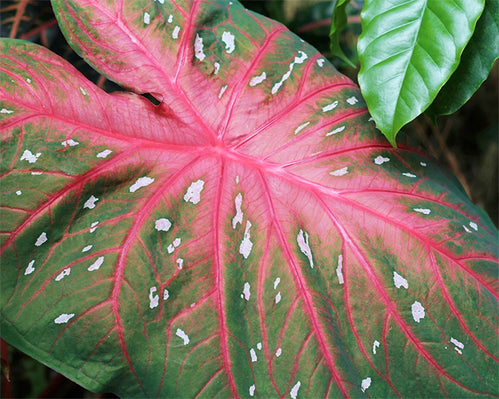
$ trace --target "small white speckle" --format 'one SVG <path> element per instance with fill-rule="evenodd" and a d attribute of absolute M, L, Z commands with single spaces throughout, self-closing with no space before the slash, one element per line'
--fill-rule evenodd
<path fill-rule="evenodd" d="M 237 175 L 235 179 L 235 183 L 238 184 L 239 184 L 240 180 L 239 176 Z"/>
<path fill-rule="evenodd" d="M 227 89 L 228 87 L 227 85 L 223 85 L 220 90 L 218 96 L 219 100 L 221 98 Z"/>
<path fill-rule="evenodd" d="M 183 339 L 183 344 L 185 345 L 189 344 L 190 341 L 188 335 L 182 330 L 178 328 L 176 331 L 176 336 L 177 336 L 182 339 Z"/>
<path fill-rule="evenodd" d="M 302 64 L 308 57 L 306 53 L 302 51 L 298 51 L 298 53 L 295 57 L 293 62 L 290 63 L 288 71 L 284 74 L 278 82 L 274 84 L 272 88 L 271 93 L 274 94 L 279 90 L 284 82 L 285 81 L 290 77 L 295 65 L 298 64 Z"/>
<path fill-rule="evenodd" d="M 69 140 L 66 140 L 60 143 L 62 144 L 62 145 L 66 147 L 67 146 L 71 146 L 69 147 L 75 146 L 79 144 L 80 143 L 72 139 L 67 139 Z"/>
<path fill-rule="evenodd" d="M 403 287 L 406 289 L 408 289 L 408 281 L 403 277 L 395 271 L 393 271 L 393 281 L 396 288 L 400 288 Z"/>
<path fill-rule="evenodd" d="M 343 261 L 343 257 L 341 253 L 338 257 L 338 265 L 336 269 L 336 273 L 339 281 L 339 284 L 344 284 L 344 277 L 342 271 L 342 267 L 343 267 L 342 263 Z"/>
<path fill-rule="evenodd" d="M 169 219 L 164 218 L 160 218 L 155 221 L 155 229 L 158 231 L 169 231 L 170 227 L 171 229 L 172 224 Z"/>
<path fill-rule="evenodd" d="M 57 324 L 62 324 L 67 323 L 70 319 L 74 317 L 75 315 L 74 313 L 68 314 L 62 313 L 64 314 L 59 315 L 54 321 Z"/>
<path fill-rule="evenodd" d="M 89 266 L 87 270 L 90 271 L 94 271 L 99 269 L 102 265 L 104 261 L 104 256 L 99 256 L 101 257 L 98 257 L 93 264 Z"/>
<path fill-rule="evenodd" d="M 71 268 L 64 269 L 61 273 L 56 276 L 55 281 L 59 281 L 63 279 L 64 277 L 69 276 L 71 272 Z"/>
<path fill-rule="evenodd" d="M 214 65 L 214 74 L 217 75 L 220 69 L 220 64 L 217 62 L 215 62 Z"/>
<path fill-rule="evenodd" d="M 13 110 L 10 110 L 3 108 L 0 110 L 0 114 L 10 114 L 14 112 Z"/>
<path fill-rule="evenodd" d="M 27 83 L 31 83 L 31 79 L 29 78 L 26 79 Z"/>
<path fill-rule="evenodd" d="M 358 99 L 354 96 L 351 97 L 346 100 L 347 103 L 351 105 L 355 105 L 358 101 Z"/>
<path fill-rule="evenodd" d="M 292 399 L 296 399 L 298 394 L 298 391 L 301 385 L 301 383 L 299 380 L 292 388 L 290 392 L 290 395 Z"/>
<path fill-rule="evenodd" d="M 401 174 L 404 175 L 404 176 L 413 178 L 417 177 L 417 176 L 411 173 L 406 172 Z"/>
<path fill-rule="evenodd" d="M 427 215 L 431 213 L 431 210 L 426 208 L 413 208 L 414 211 L 420 213 Z"/>
<path fill-rule="evenodd" d="M 327 133 L 326 132 L 326 136 L 329 136 L 334 135 L 341 132 L 345 129 L 346 126 L 343 125 L 343 126 L 337 128 Z"/>
<path fill-rule="evenodd" d="M 42 232 L 35 242 L 35 246 L 40 246 L 45 243 L 48 239 L 47 240 L 47 236 L 45 232 Z"/>
<path fill-rule="evenodd" d="M 175 248 L 173 244 L 169 244 L 169 246 L 167 247 L 167 251 L 170 255 L 171 254 L 174 252 Z"/>
<path fill-rule="evenodd" d="M 152 178 L 145 176 L 147 177 L 142 177 L 138 178 L 136 182 L 131 186 L 130 186 L 129 190 L 130 192 L 134 192 L 143 187 L 145 187 L 153 183 L 155 180 L 156 179 Z"/>
<path fill-rule="evenodd" d="M 17 194 L 18 196 L 22 194 L 22 191 L 21 190 L 17 190 L 16 192 L 16 196 Z"/>
<path fill-rule="evenodd" d="M 170 14 L 168 18 L 168 23 L 172 23 L 173 21 L 173 15 Z"/>
<path fill-rule="evenodd" d="M 179 26 L 175 26 L 175 27 L 172 33 L 172 38 L 174 39 L 178 39 L 180 30 L 181 28 Z"/>
<path fill-rule="evenodd" d="M 310 122 L 307 122 L 303 123 L 296 128 L 294 132 L 295 135 L 299 133 L 301 131 L 307 126 L 311 123 Z"/>
<path fill-rule="evenodd" d="M 85 95 L 86 97 L 87 93 L 86 90 L 81 87 L 79 87 L 80 91 L 84 97 Z"/>
<path fill-rule="evenodd" d="M 262 350 L 262 343 L 260 342 L 257 343 L 257 348 L 258 350 Z"/>
<path fill-rule="evenodd" d="M 424 167 L 425 167 L 428 165 L 424 162 L 420 162 L 420 165 Z"/>
<path fill-rule="evenodd" d="M 376 354 L 377 352 L 377 348 L 381 347 L 380 346 L 380 342 L 376 340 L 375 340 L 373 344 L 372 350 L 373 354 Z"/>
<path fill-rule="evenodd" d="M 200 195 L 204 187 L 204 181 L 200 179 L 196 181 L 191 183 L 191 184 L 188 188 L 184 196 L 184 201 L 186 202 L 190 202 L 194 204 L 198 204 L 200 201 Z"/>
<path fill-rule="evenodd" d="M 238 193 L 235 199 L 235 201 L 236 213 L 232 220 L 232 225 L 233 229 L 235 229 L 237 225 L 237 223 L 241 223 L 242 225 L 243 217 L 243 213 L 241 207 L 243 198 L 241 193 Z"/>
<path fill-rule="evenodd" d="M 278 304 L 281 300 L 281 292 L 278 292 L 276 296 L 275 297 L 275 304 Z"/>
<path fill-rule="evenodd" d="M 251 361 L 254 362 L 258 361 L 257 360 L 257 356 L 255 351 L 252 347 L 250 350 Z"/>
<path fill-rule="evenodd" d="M 85 246 L 82 250 L 82 252 L 86 252 L 90 250 L 93 246 L 94 245 L 89 245 Z"/>
<path fill-rule="evenodd" d="M 379 155 L 374 159 L 374 163 L 377 165 L 381 165 L 386 162 L 389 162 L 390 160 L 390 158 Z"/>
<path fill-rule="evenodd" d="M 152 309 L 158 306 L 159 304 L 159 295 L 155 294 L 157 290 L 157 288 L 155 287 L 150 287 L 149 292 L 149 307 Z"/>
<path fill-rule="evenodd" d="M 235 37 L 232 33 L 225 31 L 224 31 L 222 35 L 222 41 L 223 41 L 225 45 L 225 49 L 227 54 L 231 54 L 235 49 Z"/>
<path fill-rule="evenodd" d="M 372 381 L 370 377 L 366 377 L 368 378 L 363 379 L 361 383 L 361 388 L 362 392 L 365 392 L 370 386 Z"/>
<path fill-rule="evenodd" d="M 248 220 L 246 223 L 244 237 L 240 245 L 239 252 L 246 259 L 248 258 L 252 249 L 253 245 L 252 241 L 249 239 L 251 238 L 250 234 L 251 222 Z"/>
<path fill-rule="evenodd" d="M 150 14 L 146 12 L 145 11 L 143 18 L 144 24 L 149 24 L 150 22 Z"/>
<path fill-rule="evenodd" d="M 451 336 L 450 342 L 455 345 L 454 349 L 460 354 L 462 354 L 462 350 L 464 349 L 464 344 L 456 339 L 452 337 Z"/>
<path fill-rule="evenodd" d="M 202 61 L 206 58 L 206 56 L 203 51 L 203 47 L 204 47 L 203 43 L 203 39 L 198 35 L 200 34 L 196 34 L 196 36 L 194 44 L 195 57 L 199 60 Z"/>
<path fill-rule="evenodd" d="M 178 258 L 176 261 L 178 269 L 181 270 L 183 267 L 184 260 L 182 258 Z"/>
<path fill-rule="evenodd" d="M 249 389 L 249 394 L 250 396 L 254 396 L 254 393 L 256 388 L 254 384 L 250 386 Z"/>
<path fill-rule="evenodd" d="M 321 58 L 320 60 L 319 58 L 316 62 L 318 66 L 322 68 L 324 64 L 325 60 Z"/>
<path fill-rule="evenodd" d="M 263 82 L 266 78 L 266 72 L 262 72 L 260 75 L 252 77 L 249 83 L 250 86 L 253 87 Z"/>
<path fill-rule="evenodd" d="M 99 221 L 95 221 L 97 222 L 94 222 L 91 224 L 90 233 L 92 233 L 98 228 L 97 226 L 99 223 Z"/>
<path fill-rule="evenodd" d="M 165 288 L 163 292 L 163 300 L 167 300 L 169 297 L 169 291 Z"/>
<path fill-rule="evenodd" d="M 157 1 L 161 4 L 164 4 L 164 0 L 159 0 Z"/>
<path fill-rule="evenodd" d="M 29 150 L 25 150 L 22 155 L 20 159 L 21 161 L 24 160 L 28 161 L 31 165 L 31 163 L 36 163 L 41 154 L 42 153 L 38 153 L 34 154 Z"/>
<path fill-rule="evenodd" d="M 412 315 L 415 321 L 419 323 L 421 319 L 423 319 L 425 316 L 425 310 L 421 303 L 417 301 L 416 301 L 412 304 L 411 309 Z"/>
<path fill-rule="evenodd" d="M 26 269 L 25 270 L 24 275 L 28 275 L 35 271 L 35 268 L 33 266 L 35 262 L 35 260 L 31 260 L 28 265 Z"/>
<path fill-rule="evenodd" d="M 105 150 L 104 150 L 100 152 L 96 155 L 98 159 L 99 158 L 105 158 L 113 152 L 113 151 L 107 149 Z"/>
<path fill-rule="evenodd" d="M 40 172 L 31 172 L 31 175 L 41 175 L 44 173 Z"/>
<path fill-rule="evenodd" d="M 176 248 L 177 247 L 179 246 L 181 242 L 181 238 L 175 238 L 173 242 L 173 244 Z"/>
<path fill-rule="evenodd" d="M 333 101 L 333 102 L 323 107 L 322 110 L 324 112 L 328 112 L 336 108 L 338 104 L 338 101 Z"/>
<path fill-rule="evenodd" d="M 467 226 L 466 225 L 462 225 L 462 226 L 467 233 L 471 233 L 471 230 L 467 228 Z"/>
<path fill-rule="evenodd" d="M 94 209 L 96 205 L 95 205 L 96 203 L 99 199 L 93 195 L 84 203 L 84 204 L 83 208 Z"/>
<path fill-rule="evenodd" d="M 313 257 L 312 254 L 309 244 L 309 237 L 308 233 L 304 232 L 300 228 L 300 230 L 297 236 L 297 241 L 299 248 L 304 255 L 308 258 L 311 269 L 312 268 L 314 267 Z"/>
<path fill-rule="evenodd" d="M 338 169 L 331 172 L 330 171 L 330 175 L 338 177 L 345 175 L 348 173 L 348 167 L 344 167 L 339 169 Z"/>
<path fill-rule="evenodd" d="M 279 284 L 281 280 L 279 277 L 277 277 L 274 282 L 273 286 L 274 290 L 276 289 Z"/>
<path fill-rule="evenodd" d="M 277 356 L 275 357 L 280 357 L 280 356 L 282 353 L 282 349 L 280 348 L 279 347 L 276 351 L 275 355 Z"/>
<path fill-rule="evenodd" d="M 251 293 L 250 292 L 250 284 L 247 282 L 245 282 L 243 292 L 244 299 L 247 301 L 249 301 Z"/>
<path fill-rule="evenodd" d="M 478 231 L 478 227 L 477 223 L 473 222 L 471 222 L 469 223 L 470 227 L 471 227 L 476 231 Z"/>

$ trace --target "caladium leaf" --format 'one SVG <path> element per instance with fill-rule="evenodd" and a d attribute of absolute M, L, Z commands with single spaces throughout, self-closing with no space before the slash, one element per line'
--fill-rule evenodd
<path fill-rule="evenodd" d="M 472 36 L 476 23 L 484 8 L 485 0 L 459 0 L 455 1 L 423 0 L 410 1 L 402 0 L 389 1 L 379 0 L 366 1 L 361 17 L 362 21 L 362 32 L 358 42 L 358 50 L 361 67 L 359 74 L 359 84 L 370 111 L 378 127 L 392 144 L 396 145 L 396 136 L 401 127 L 419 115 L 428 107 L 459 64 L 461 55 L 466 45 Z"/>
<path fill-rule="evenodd" d="M 497 394 L 497 231 L 486 216 L 469 201 L 457 183 L 421 152 L 404 145 L 395 150 L 375 129 L 356 85 L 341 75 L 313 48 L 278 24 L 247 11 L 237 1 L 145 1 L 63 0 L 54 2 L 57 15 L 73 47 L 102 73 L 137 93 L 152 93 L 163 102 L 157 106 L 135 93 L 107 94 L 85 79 L 71 65 L 42 47 L 10 39 L 0 41 L 0 131 L 2 136 L 1 331 L 2 338 L 90 389 L 134 397 L 339 397 L 492 396 Z"/>

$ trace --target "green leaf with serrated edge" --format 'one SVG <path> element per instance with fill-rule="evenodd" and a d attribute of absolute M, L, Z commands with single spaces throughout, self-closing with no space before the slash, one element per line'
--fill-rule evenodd
<path fill-rule="evenodd" d="M 371 114 L 379 128 L 392 144 L 396 146 L 396 136 L 401 127 L 422 113 L 432 102 L 441 88 L 457 67 L 462 53 L 472 35 L 477 21 L 484 8 L 485 0 L 457 0 L 453 1 L 431 0 L 395 0 L 391 1 L 379 0 L 366 1 L 361 17 L 362 21 L 362 32 L 358 42 L 358 49 L 361 68 L 359 74 L 360 87 Z"/>
<path fill-rule="evenodd" d="M 460 64 L 447 83 L 441 89 L 434 101 L 426 112 L 433 118 L 439 115 L 448 115 L 457 111 L 460 107 L 466 103 L 486 79 L 499 55 L 499 2 L 495 0 L 486 0 L 484 10 L 478 21 L 473 35 L 466 47 L 462 55 Z"/>
<path fill-rule="evenodd" d="M 134 93 L 107 94 L 85 79 L 67 62 L 40 46 L 13 40 L 0 40 L 1 228 L 0 235 L 1 335 L 10 343 L 91 390 L 110 391 L 124 397 L 390 397 L 491 397 L 497 394 L 497 230 L 447 173 L 421 152 L 406 145 L 395 150 L 374 128 L 357 87 L 333 68 L 324 57 L 279 24 L 244 10 L 237 1 L 147 1 L 61 0 L 53 3 L 72 46 L 107 76 L 138 93 L 151 92 L 163 101 L 158 107 Z"/>
<path fill-rule="evenodd" d="M 329 37 L 330 37 L 330 49 L 332 54 L 338 57 L 342 60 L 349 65 L 354 68 L 356 67 L 354 63 L 345 55 L 340 45 L 340 35 L 342 30 L 346 27 L 347 23 L 347 17 L 346 8 L 350 0 L 333 0 L 332 2 L 334 6 L 333 11 L 331 18 L 331 25 Z"/>

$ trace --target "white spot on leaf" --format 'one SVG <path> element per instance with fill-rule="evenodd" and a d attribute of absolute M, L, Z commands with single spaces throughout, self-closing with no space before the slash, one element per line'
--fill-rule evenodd
<path fill-rule="evenodd" d="M 234 39 L 235 41 L 235 37 L 232 33 L 225 31 L 224 31 L 222 35 L 222 41 L 223 41 L 225 45 L 225 49 L 228 54 L 231 54 L 235 49 L 235 44 Z"/>
<path fill-rule="evenodd" d="M 303 123 L 296 128 L 294 132 L 295 136 L 297 134 L 307 126 L 311 123 L 310 122 L 306 122 L 304 123 Z"/>
<path fill-rule="evenodd" d="M 59 281 L 63 279 L 64 277 L 69 276 L 71 272 L 71 268 L 64 269 L 61 273 L 56 276 L 55 281 Z"/>
<path fill-rule="evenodd" d="M 255 351 L 252 347 L 250 350 L 251 361 L 254 362 L 258 361 L 257 360 L 257 356 Z"/>
<path fill-rule="evenodd" d="M 79 144 L 80 143 L 72 139 L 67 139 L 69 140 L 66 140 L 60 143 L 62 144 L 62 145 L 66 147 L 67 146 L 71 146 L 69 147 L 75 146 Z"/>
<path fill-rule="evenodd" d="M 258 350 L 262 350 L 262 343 L 260 342 L 257 343 L 257 348 Z"/>
<path fill-rule="evenodd" d="M 420 162 L 420 165 L 424 167 L 425 167 L 428 165 L 424 162 Z"/>
<path fill-rule="evenodd" d="M 98 257 L 93 264 L 89 266 L 87 270 L 90 271 L 94 271 L 99 269 L 102 265 L 104 261 L 104 256 L 99 256 L 101 257 Z"/>
<path fill-rule="evenodd" d="M 473 222 L 471 222 L 469 223 L 470 227 L 471 227 L 476 231 L 478 231 L 478 227 L 477 223 Z"/>
<path fill-rule="evenodd" d="M 312 268 L 314 267 L 314 264 L 311 250 L 309 246 L 309 238 L 308 233 L 304 232 L 300 228 L 300 230 L 297 236 L 297 242 L 300 249 L 303 254 L 308 258 L 311 269 Z"/>
<path fill-rule="evenodd" d="M 155 180 L 154 178 L 146 177 L 141 177 L 137 179 L 137 180 L 129 189 L 130 192 L 134 192 L 143 187 L 145 187 L 153 183 Z"/>
<path fill-rule="evenodd" d="M 395 271 L 393 271 L 393 279 L 395 287 L 398 288 L 405 287 L 403 288 L 408 289 L 408 281 L 400 275 Z"/>
<path fill-rule="evenodd" d="M 163 300 L 167 300 L 169 297 L 169 291 L 165 288 L 163 292 Z"/>
<path fill-rule="evenodd" d="M 40 246 L 45 243 L 48 239 L 47 240 L 47 236 L 45 232 L 42 232 L 35 242 L 35 246 Z"/>
<path fill-rule="evenodd" d="M 421 213 L 427 215 L 431 213 L 431 210 L 426 208 L 414 208 L 413 210 L 416 212 Z"/>
<path fill-rule="evenodd" d="M 24 160 L 28 161 L 30 164 L 35 163 L 36 163 L 41 154 L 42 153 L 38 153 L 34 154 L 29 150 L 25 150 L 22 155 L 20 159 L 21 161 Z"/>
<path fill-rule="evenodd" d="M 204 187 L 204 181 L 202 180 L 197 180 L 190 185 L 186 192 L 184 196 L 184 201 L 186 202 L 190 202 L 194 204 L 196 204 L 200 202 L 200 194 Z"/>
<path fill-rule="evenodd" d="M 353 105 L 357 103 L 358 101 L 358 99 L 354 96 L 351 97 L 346 100 L 346 101 L 348 104 Z"/>
<path fill-rule="evenodd" d="M 390 158 L 384 157 L 380 155 L 374 159 L 374 163 L 378 165 L 382 165 L 383 163 L 391 161 L 390 160 Z"/>
<path fill-rule="evenodd" d="M 171 228 L 172 224 L 169 219 L 164 218 L 160 218 L 155 221 L 155 229 L 158 231 L 167 231 Z"/>
<path fill-rule="evenodd" d="M 344 284 L 344 277 L 342 271 L 342 267 L 343 257 L 341 253 L 338 258 L 338 265 L 336 269 L 336 273 L 339 281 L 339 284 Z"/>
<path fill-rule="evenodd" d="M 254 396 L 254 393 L 256 388 L 254 384 L 250 386 L 249 389 L 249 394 L 250 396 Z"/>
<path fill-rule="evenodd" d="M 169 22 L 167 23 L 172 23 L 173 21 L 173 15 L 170 14 L 167 21 Z"/>
<path fill-rule="evenodd" d="M 338 169 L 331 172 L 330 171 L 330 175 L 338 177 L 345 175 L 348 173 L 348 167 L 344 167 L 339 169 Z"/>
<path fill-rule="evenodd" d="M 290 395 L 292 399 L 296 399 L 298 394 L 299 389 L 301 385 L 301 383 L 299 380 L 292 388 L 290 392 Z"/>
<path fill-rule="evenodd" d="M 421 303 L 417 301 L 416 301 L 412 304 L 411 309 L 412 315 L 415 321 L 419 323 L 421 319 L 423 319 L 425 316 L 425 310 Z"/>
<path fill-rule="evenodd" d="M 113 151 L 109 150 L 110 149 L 105 149 L 107 150 L 104 150 L 100 152 L 95 156 L 98 158 L 105 158 L 110 155 Z"/>
<path fill-rule="evenodd" d="M 150 287 L 149 292 L 149 307 L 152 309 L 158 306 L 159 304 L 159 295 L 155 294 L 157 290 L 157 288 L 155 287 Z"/>
<path fill-rule="evenodd" d="M 238 193 L 235 199 L 236 214 L 235 215 L 232 220 L 232 225 L 233 229 L 235 229 L 237 225 L 237 223 L 241 223 L 242 224 L 243 217 L 243 213 L 241 207 L 243 198 L 241 193 Z"/>
<path fill-rule="evenodd" d="M 0 114 L 10 114 L 14 112 L 13 110 L 10 110 L 3 108 L 0 110 Z"/>
<path fill-rule="evenodd" d="M 75 315 L 74 313 L 68 314 L 62 313 L 64 314 L 59 315 L 54 321 L 57 324 L 62 324 L 67 323 L 70 319 L 74 317 Z"/>
<path fill-rule="evenodd" d="M 85 246 L 82 250 L 82 252 L 86 252 L 90 250 L 93 246 L 94 245 L 89 245 Z"/>
<path fill-rule="evenodd" d="M 467 233 L 471 233 L 471 230 L 467 228 L 467 226 L 466 225 L 462 225 L 462 226 Z"/>
<path fill-rule="evenodd" d="M 217 75 L 219 71 L 220 67 L 220 64 L 217 62 L 215 62 L 214 65 L 214 74 Z"/>
<path fill-rule="evenodd" d="M 40 172 L 31 172 L 31 175 L 41 175 L 44 173 Z"/>
<path fill-rule="evenodd" d="M 322 110 L 324 112 L 328 112 L 332 110 L 337 107 L 338 103 L 338 101 L 333 101 L 333 102 L 323 107 Z"/>
<path fill-rule="evenodd" d="M 334 135 L 341 132 L 345 129 L 345 126 L 340 126 L 342 127 L 339 127 L 327 133 L 326 132 L 326 136 L 329 136 Z"/>
<path fill-rule="evenodd" d="M 363 379 L 361 383 L 361 388 L 362 392 L 365 392 L 370 386 L 372 381 L 370 377 L 366 377 L 368 378 Z"/>
<path fill-rule="evenodd" d="M 87 94 L 86 90 L 80 86 L 79 88 L 81 93 L 82 93 L 83 96 L 86 96 Z"/>
<path fill-rule="evenodd" d="M 293 69 L 296 64 L 301 64 L 309 57 L 303 51 L 299 51 L 293 62 L 290 63 L 288 71 L 284 74 L 280 80 L 276 83 L 274 85 L 272 88 L 271 93 L 274 94 L 279 90 L 284 82 L 285 81 L 289 78 Z"/>
<path fill-rule="evenodd" d="M 178 269 L 181 270 L 183 268 L 183 264 L 184 260 L 182 258 L 178 258 L 176 261 Z"/>
<path fill-rule="evenodd" d="M 277 277 L 274 282 L 274 286 L 273 284 L 274 290 L 275 290 L 279 284 L 280 283 L 280 279 L 281 278 Z"/>
<path fill-rule="evenodd" d="M 17 190 L 16 192 L 16 196 L 17 194 L 18 196 L 22 194 L 22 191 L 21 190 Z"/>
<path fill-rule="evenodd" d="M 281 292 L 278 292 L 276 296 L 275 297 L 275 303 L 278 304 L 281 300 Z"/>
<path fill-rule="evenodd" d="M 92 233 L 98 228 L 97 226 L 99 223 L 99 221 L 98 221 L 91 223 L 90 233 Z"/>
<path fill-rule="evenodd" d="M 35 268 L 33 266 L 35 262 L 35 260 L 31 260 L 28 265 L 26 269 L 25 270 L 24 275 L 28 275 L 35 271 Z"/>
<path fill-rule="evenodd" d="M 276 351 L 275 355 L 277 356 L 275 357 L 280 357 L 280 356 L 282 353 L 282 349 L 280 348 L 279 347 Z"/>
<path fill-rule="evenodd" d="M 247 282 L 245 282 L 243 291 L 244 299 L 247 301 L 249 301 L 251 293 L 250 292 L 250 284 Z"/>
<path fill-rule="evenodd" d="M 183 344 L 185 345 L 189 344 L 190 341 L 188 335 L 182 330 L 178 328 L 176 331 L 176 336 L 177 336 L 182 339 L 183 339 Z"/>
<path fill-rule="evenodd" d="M 322 59 L 318 59 L 316 62 L 319 67 L 323 67 L 325 60 L 321 58 Z"/>
<path fill-rule="evenodd" d="M 175 26 L 175 27 L 172 33 L 172 38 L 174 39 L 178 39 L 180 30 L 181 28 L 179 26 Z"/>
<path fill-rule="evenodd" d="M 146 12 L 145 11 L 143 18 L 144 24 L 149 24 L 150 22 L 150 14 Z"/>
<path fill-rule="evenodd" d="M 218 96 L 219 100 L 222 97 L 226 90 L 228 86 L 227 85 L 223 85 L 220 90 Z"/>
<path fill-rule="evenodd" d="M 407 177 L 413 178 L 417 177 L 417 176 L 411 173 L 406 172 L 401 174 Z"/>
<path fill-rule="evenodd" d="M 373 344 L 372 350 L 373 354 L 376 354 L 377 352 L 377 348 L 381 347 L 380 346 L 380 342 L 376 340 L 375 340 Z"/>
<path fill-rule="evenodd" d="M 452 337 L 451 336 L 450 342 L 455 345 L 455 347 L 454 349 L 460 354 L 462 354 L 462 350 L 464 349 L 464 344 L 456 339 Z"/>
<path fill-rule="evenodd" d="M 94 209 L 96 205 L 95 205 L 96 203 L 99 199 L 93 195 L 91 195 L 91 196 L 84 204 L 83 208 Z"/>
<path fill-rule="evenodd" d="M 207 57 L 206 56 L 203 51 L 203 47 L 204 47 L 203 43 L 203 39 L 198 35 L 200 34 L 196 34 L 196 36 L 194 44 L 195 57 L 199 60 L 201 61 L 205 59 Z"/>
<path fill-rule="evenodd" d="M 247 259 L 252 249 L 253 245 L 253 244 L 250 239 L 250 234 L 251 222 L 247 220 L 245 230 L 244 237 L 240 245 L 239 251 L 240 255 L 241 253 L 245 259 Z"/>
<path fill-rule="evenodd" d="M 252 77 L 249 83 L 250 86 L 253 87 L 263 82 L 266 78 L 266 72 L 262 72 L 260 75 Z"/>

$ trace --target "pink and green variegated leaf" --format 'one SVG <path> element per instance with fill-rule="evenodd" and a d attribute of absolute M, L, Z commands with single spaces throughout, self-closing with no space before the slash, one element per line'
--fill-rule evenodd
<path fill-rule="evenodd" d="M 419 397 L 491 397 L 497 395 L 497 232 L 487 217 L 471 204 L 456 182 L 421 152 L 404 145 L 395 150 L 374 128 L 356 85 L 338 73 L 316 50 L 278 24 L 248 11 L 235 1 L 152 1 L 58 0 L 53 3 L 60 22 L 73 47 L 100 72 L 136 93 L 152 93 L 163 102 L 157 106 L 134 93 L 107 94 L 83 78 L 70 64 L 43 48 L 23 41 L 2 40 L 0 64 L 1 198 L 1 334 L 6 340 L 88 388 L 133 397 Z"/>

